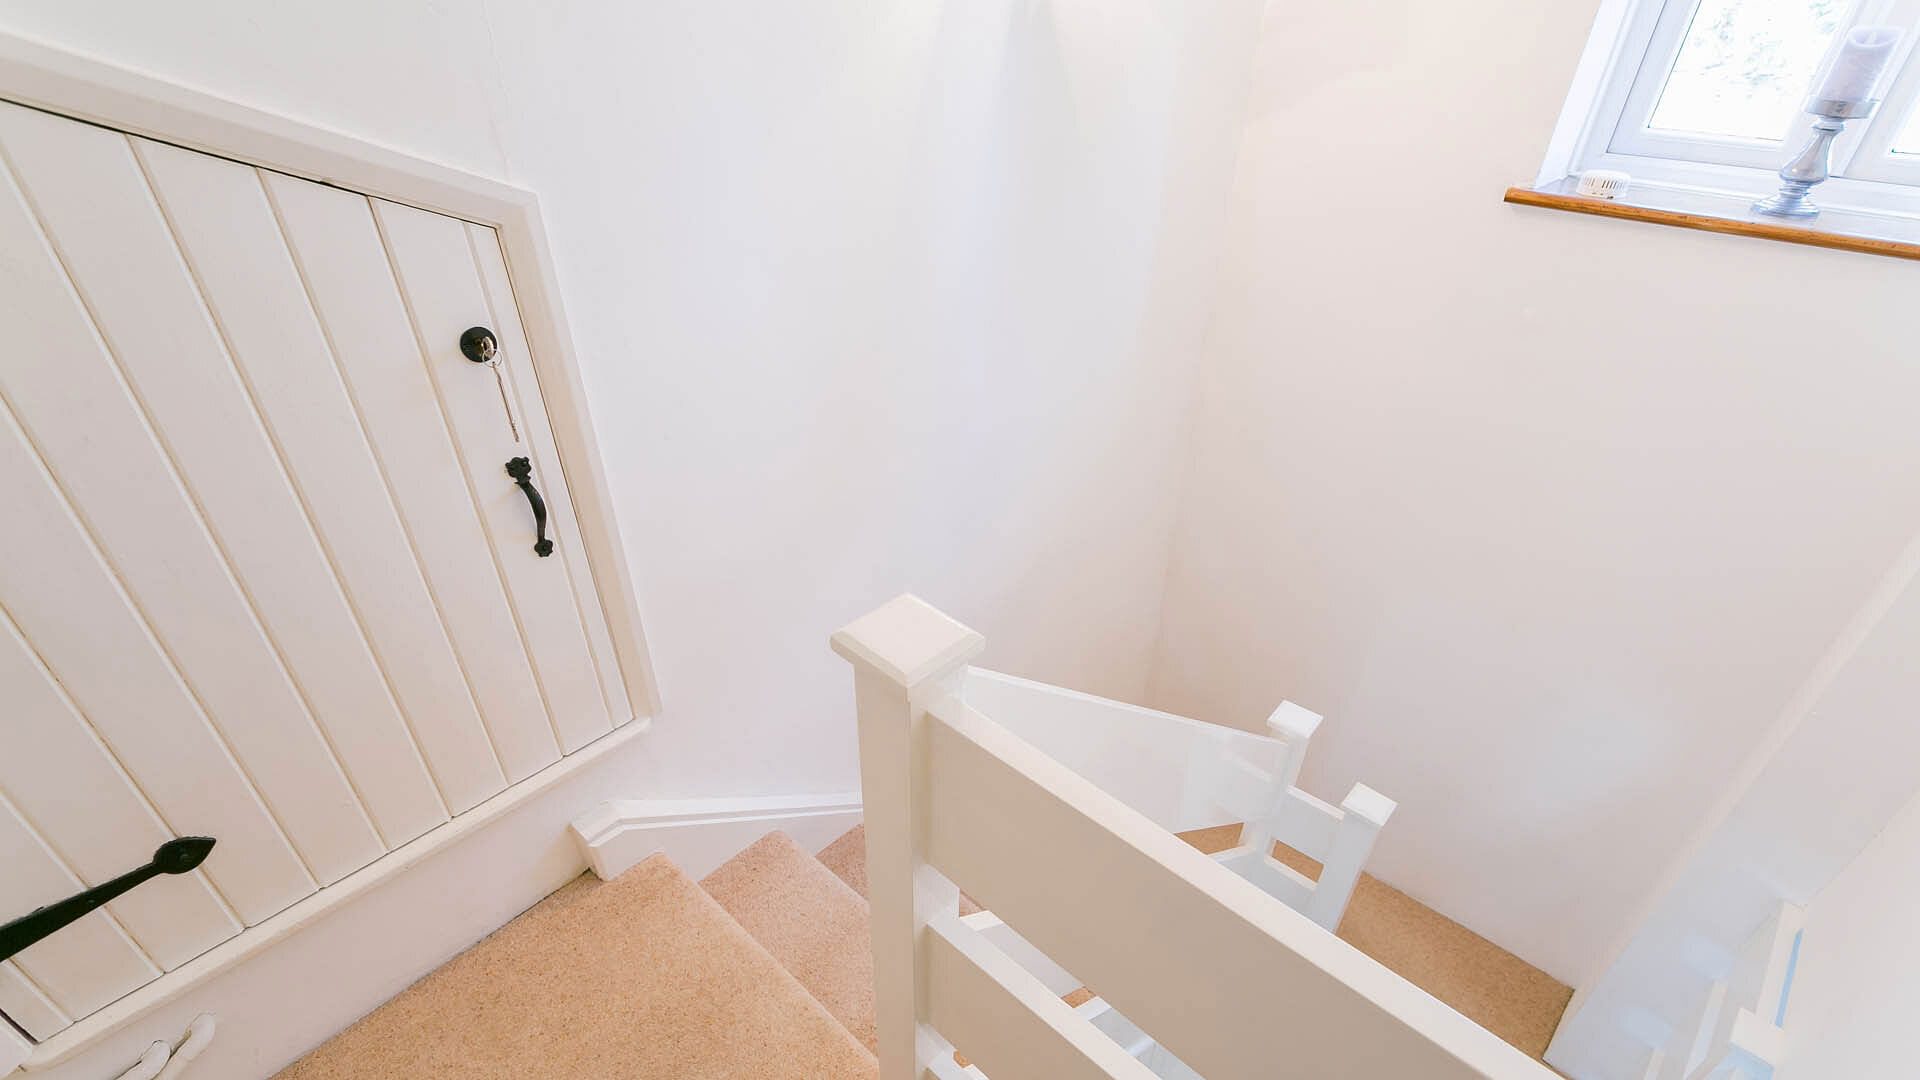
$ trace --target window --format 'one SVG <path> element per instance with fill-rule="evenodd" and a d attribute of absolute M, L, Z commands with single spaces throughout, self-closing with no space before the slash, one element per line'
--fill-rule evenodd
<path fill-rule="evenodd" d="M 1920 0 L 1622 0 L 1628 11 L 1618 33 L 1594 44 L 1609 59 L 1596 85 L 1577 90 L 1562 127 L 1571 137 L 1549 179 L 1595 167 L 1632 173 L 1636 185 L 1722 192 L 1750 199 L 1778 188 L 1776 171 L 1803 147 L 1814 119 L 1802 109 L 1836 36 L 1871 24 L 1900 28 L 1881 104 L 1872 117 L 1850 121 L 1832 149 L 1833 180 L 1814 192 L 1822 206 L 1920 218 L 1920 63 L 1912 46 L 1920 33 Z"/>

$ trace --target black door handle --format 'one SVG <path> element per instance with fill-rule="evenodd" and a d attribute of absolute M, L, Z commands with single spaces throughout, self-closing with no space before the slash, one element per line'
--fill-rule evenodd
<path fill-rule="evenodd" d="M 510 459 L 505 466 L 507 473 L 526 496 L 535 519 L 536 529 L 536 542 L 533 549 L 539 557 L 549 557 L 553 552 L 553 542 L 546 537 L 547 521 L 547 510 L 544 500 L 531 480 L 532 466 L 529 458 L 523 456 Z"/>
<path fill-rule="evenodd" d="M 210 837 L 184 837 L 168 841 L 159 847 L 150 863 L 74 896 L 36 909 L 31 913 L 0 926 L 0 961 L 6 960 L 145 882 L 163 874 L 177 875 L 190 872 L 202 863 L 215 846 L 216 840 Z"/>

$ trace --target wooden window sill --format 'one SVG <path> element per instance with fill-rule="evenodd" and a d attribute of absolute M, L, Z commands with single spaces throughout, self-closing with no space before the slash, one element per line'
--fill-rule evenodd
<path fill-rule="evenodd" d="M 1805 223 L 1765 218 L 1746 209 L 1752 198 L 1655 188 L 1631 189 L 1622 199 L 1612 200 L 1583 196 L 1556 188 L 1572 186 L 1569 180 L 1542 189 L 1511 187 L 1503 200 L 1508 203 L 1833 249 L 1920 261 L 1920 221 L 1832 209 Z"/>

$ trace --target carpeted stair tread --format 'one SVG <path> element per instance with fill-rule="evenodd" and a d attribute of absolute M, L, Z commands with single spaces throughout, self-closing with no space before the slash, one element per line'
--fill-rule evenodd
<path fill-rule="evenodd" d="M 763 837 L 702 880 L 701 886 L 855 1037 L 870 1049 L 875 1047 L 873 969 L 869 933 L 869 908 L 865 899 L 783 832 L 775 831 Z"/>
<path fill-rule="evenodd" d="M 854 827 L 820 852 L 817 859 L 864 899 L 868 896 L 865 850 L 864 823 Z M 964 917 L 982 910 L 979 905 L 963 893 L 960 899 L 959 913 Z"/>
<path fill-rule="evenodd" d="M 545 1080 L 722 1080 L 726 1078 L 872 1078 L 877 1074 L 873 1056 L 712 898 L 663 856 L 656 855 L 610 883 L 580 877 L 279 1074 L 282 1080 L 402 1078 L 436 1080 L 524 1077 Z"/>
<path fill-rule="evenodd" d="M 868 879 L 866 871 L 864 823 L 855 826 L 818 853 L 817 859 L 864 899 L 868 897 Z"/>

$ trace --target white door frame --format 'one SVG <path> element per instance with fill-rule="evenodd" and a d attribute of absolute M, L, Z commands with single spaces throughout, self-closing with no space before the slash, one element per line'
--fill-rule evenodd
<path fill-rule="evenodd" d="M 638 715 L 651 716 L 661 708 L 631 581 L 537 199 L 531 191 L 421 159 L 373 143 L 240 104 L 12 34 L 0 33 L 0 99 L 491 227 L 498 233 L 577 517 L 628 695 Z"/>

